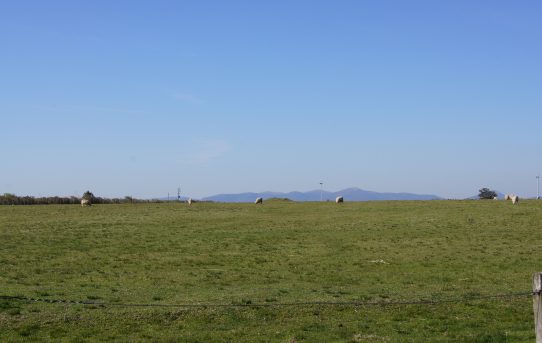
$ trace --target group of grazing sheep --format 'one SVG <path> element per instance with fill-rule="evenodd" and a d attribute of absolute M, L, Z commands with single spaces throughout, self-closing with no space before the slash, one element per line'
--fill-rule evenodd
<path fill-rule="evenodd" d="M 519 197 L 516 195 L 511 194 L 509 195 L 507 194 L 504 199 L 507 200 L 511 200 L 513 204 L 517 204 L 519 201 Z M 338 196 L 335 200 L 336 203 L 339 204 L 344 202 L 344 198 L 342 196 Z M 263 204 L 263 198 L 259 197 L 255 200 L 255 204 Z M 498 200 L 497 196 L 493 199 Z"/>
<path fill-rule="evenodd" d="M 519 202 L 519 198 L 517 195 L 511 194 L 506 194 L 504 200 L 511 200 L 513 204 L 517 204 Z M 87 199 L 81 199 L 81 206 L 91 206 L 91 201 Z M 342 196 L 338 196 L 335 200 L 336 204 L 340 204 L 344 202 L 344 198 Z M 257 204 L 263 204 L 263 199 L 262 197 L 258 197 L 255 201 L 254 203 Z M 190 197 L 187 201 L 187 204 L 190 206 L 194 202 Z M 497 196 L 493 199 L 498 200 Z"/>
<path fill-rule="evenodd" d="M 86 199 L 81 199 L 81 206 L 91 206 L 91 204 L 90 200 Z M 342 196 L 338 196 L 335 201 L 337 204 L 345 202 Z M 263 204 L 263 198 L 259 197 L 255 200 L 255 204 Z M 194 201 L 190 198 L 188 200 L 187 198 L 187 203 L 190 207 Z"/>

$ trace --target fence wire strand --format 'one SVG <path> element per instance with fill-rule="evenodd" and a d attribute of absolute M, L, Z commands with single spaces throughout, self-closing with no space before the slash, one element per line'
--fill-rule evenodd
<path fill-rule="evenodd" d="M 0 299 L 11 301 L 17 301 L 34 302 L 54 304 L 81 305 L 97 306 L 102 307 L 143 307 L 166 308 L 252 308 L 264 307 L 268 308 L 277 307 L 293 307 L 298 306 L 302 307 L 315 306 L 352 306 L 356 307 L 369 306 L 389 306 L 412 305 L 435 305 L 449 303 L 467 303 L 475 301 L 497 299 L 508 299 L 520 297 L 532 296 L 533 292 L 519 292 L 515 293 L 461 297 L 442 299 L 414 300 L 392 301 L 310 301 L 284 302 L 262 303 L 234 303 L 230 304 L 218 303 L 187 303 L 183 304 L 137 303 L 120 303 L 89 301 L 84 301 L 61 299 L 55 299 L 37 298 L 22 296 L 18 296 L 0 295 Z"/>

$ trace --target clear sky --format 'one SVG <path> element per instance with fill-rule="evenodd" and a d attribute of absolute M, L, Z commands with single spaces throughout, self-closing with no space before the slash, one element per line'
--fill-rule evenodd
<path fill-rule="evenodd" d="M 353 186 L 375 191 L 429 193 L 452 198 L 472 197 L 482 187 L 531 197 L 536 195 L 536 174 L 542 171 L 542 2 L 537 0 L 371 1 L 202 1 L 23 1 L 4 1 L 0 6 L 0 126 L 2 130 L 0 191 L 24 195 L 80 195 L 88 189 L 98 196 L 163 197 L 181 187 L 183 194 L 196 198 L 219 193 L 254 191 L 307 191 L 321 187 L 331 191 Z"/>

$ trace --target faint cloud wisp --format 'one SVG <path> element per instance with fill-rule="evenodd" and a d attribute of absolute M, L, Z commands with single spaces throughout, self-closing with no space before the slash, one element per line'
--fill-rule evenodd
<path fill-rule="evenodd" d="M 216 139 L 206 140 L 198 141 L 193 143 L 194 152 L 193 152 L 188 160 L 188 164 L 199 165 L 206 164 L 228 153 L 232 149 L 231 144 L 224 140 Z"/>

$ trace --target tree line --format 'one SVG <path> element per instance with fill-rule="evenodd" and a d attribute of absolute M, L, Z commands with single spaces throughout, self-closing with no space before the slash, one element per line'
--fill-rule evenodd
<path fill-rule="evenodd" d="M 478 194 L 479 199 L 495 199 L 493 198 L 497 197 L 497 192 L 488 188 L 483 188 L 479 190 L 479 196 Z"/>
<path fill-rule="evenodd" d="M 35 205 L 58 204 L 80 204 L 81 198 L 75 196 L 63 197 L 56 196 L 46 197 L 20 196 L 9 193 L 0 194 L 0 205 Z M 137 199 L 130 196 L 127 196 L 123 198 L 112 198 L 96 197 L 87 191 L 83 197 L 88 199 L 89 193 L 92 204 L 113 204 L 136 203 L 151 203 L 164 202 L 160 200 L 149 200 Z"/>

